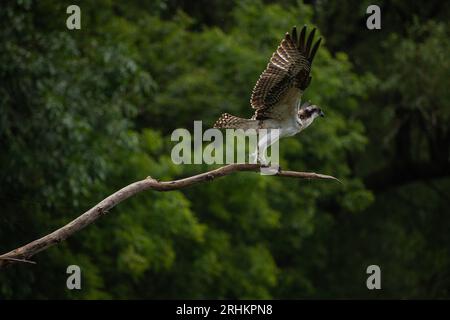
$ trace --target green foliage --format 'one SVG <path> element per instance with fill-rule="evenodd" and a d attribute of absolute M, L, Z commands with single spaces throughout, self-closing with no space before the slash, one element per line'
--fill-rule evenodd
<path fill-rule="evenodd" d="M 222 111 L 250 117 L 249 96 L 255 82 L 285 32 L 295 25 L 313 26 L 313 17 L 318 13 L 318 33 L 325 39 L 314 61 L 313 80 L 304 97 L 320 105 L 327 115 L 298 136 L 280 141 L 281 167 L 295 170 L 321 172 L 339 177 L 343 185 L 326 181 L 303 181 L 242 173 L 171 193 L 145 192 L 125 201 L 100 220 L 66 241 L 36 256 L 37 266 L 19 265 L 0 272 L 0 298 L 75 298 L 79 299 L 142 298 L 247 298 L 374 297 L 365 289 L 365 267 L 378 262 L 393 272 L 386 276 L 387 297 L 423 297 L 427 294 L 448 298 L 444 275 L 450 263 L 444 244 L 449 244 L 448 219 L 443 215 L 449 204 L 422 182 L 385 193 L 376 193 L 365 186 L 371 182 L 365 176 L 393 159 L 378 161 L 384 149 L 393 150 L 380 142 L 398 118 L 398 96 L 403 107 L 411 108 L 437 120 L 443 131 L 448 130 L 448 81 L 448 24 L 433 22 L 414 27 L 409 35 L 393 33 L 385 42 L 385 52 L 380 53 L 342 46 L 355 29 L 344 27 L 342 33 L 324 32 L 334 25 L 322 18 L 342 10 L 332 5 L 326 13 L 322 5 L 314 7 L 295 1 L 283 1 L 282 5 L 267 1 L 211 2 L 216 11 L 211 16 L 202 6 L 182 4 L 183 11 L 176 0 L 114 2 L 108 1 L 82 2 L 82 31 L 67 31 L 65 25 L 67 1 L 9 1 L 0 12 L 0 151 L 0 198 L 4 204 L 0 216 L 0 251 L 5 252 L 61 226 L 119 188 L 150 175 L 161 180 L 175 179 L 210 169 L 209 165 L 174 165 L 170 158 L 172 130 L 181 127 L 191 129 L 194 120 L 203 120 L 204 128 L 213 124 Z M 70 291 L 65 288 L 66 269 L 71 263 L 81 266 L 83 291 Z M 391 53 L 392 59 L 384 66 L 362 69 L 354 52 L 363 52 L 369 60 Z M 416 149 L 427 159 L 425 134 Z M 444 180 L 432 186 L 446 191 L 449 182 Z M 330 46 L 346 52 L 330 51 Z M 429 279 L 427 269 L 437 280 Z"/>

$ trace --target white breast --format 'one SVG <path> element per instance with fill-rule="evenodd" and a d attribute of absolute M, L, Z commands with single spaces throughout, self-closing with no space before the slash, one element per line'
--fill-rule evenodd
<path fill-rule="evenodd" d="M 302 130 L 303 129 L 298 123 L 296 120 L 297 119 L 288 119 L 290 120 L 286 121 L 282 124 L 281 131 L 281 136 L 284 137 L 292 136 L 296 134 Z"/>

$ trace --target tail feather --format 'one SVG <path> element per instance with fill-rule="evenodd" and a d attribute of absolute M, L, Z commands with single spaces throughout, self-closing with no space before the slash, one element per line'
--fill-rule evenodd
<path fill-rule="evenodd" d="M 220 116 L 220 118 L 214 123 L 214 128 L 224 128 L 243 129 L 247 129 L 256 128 L 257 126 L 257 120 L 246 119 L 234 116 L 230 114 L 226 113 L 225 113 Z"/>

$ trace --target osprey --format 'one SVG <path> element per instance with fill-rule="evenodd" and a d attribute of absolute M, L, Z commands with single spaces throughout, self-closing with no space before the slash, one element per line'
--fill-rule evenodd
<path fill-rule="evenodd" d="M 279 129 L 276 138 L 271 138 L 269 144 L 272 144 L 281 137 L 292 136 L 307 128 L 318 116 L 324 117 L 324 113 L 318 106 L 307 103 L 301 104 L 301 97 L 305 89 L 309 86 L 311 79 L 310 73 L 313 60 L 321 42 L 321 38 L 312 46 L 316 29 L 314 28 L 306 39 L 307 28 L 305 25 L 298 36 L 296 27 L 293 27 L 291 34 L 287 32 L 277 49 L 273 54 L 266 68 L 259 78 L 252 92 L 250 103 L 255 112 L 251 119 L 245 119 L 225 113 L 214 123 L 214 128 L 255 129 Z M 264 137 L 257 142 L 260 149 L 267 148 L 268 137 Z"/>

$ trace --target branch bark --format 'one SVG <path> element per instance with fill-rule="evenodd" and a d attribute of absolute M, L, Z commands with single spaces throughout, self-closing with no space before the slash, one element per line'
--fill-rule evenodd
<path fill-rule="evenodd" d="M 0 256 L 0 268 L 14 263 L 23 262 L 34 264 L 34 262 L 29 260 L 32 256 L 61 242 L 92 223 L 100 217 L 106 214 L 111 209 L 121 202 L 140 192 L 150 189 L 158 191 L 168 191 L 180 189 L 199 183 L 211 181 L 216 178 L 228 175 L 235 172 L 246 171 L 256 171 L 261 168 L 260 164 L 230 164 L 217 169 L 178 180 L 168 181 L 159 181 L 150 177 L 140 181 L 135 182 L 121 189 L 109 196 L 93 207 L 69 223 L 51 233 L 29 243 L 4 254 Z M 308 179 L 326 179 L 339 180 L 332 176 L 308 172 L 284 171 L 279 171 L 275 176 Z"/>

